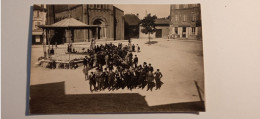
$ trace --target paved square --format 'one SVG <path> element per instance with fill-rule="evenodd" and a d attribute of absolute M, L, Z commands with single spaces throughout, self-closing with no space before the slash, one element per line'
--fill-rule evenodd
<path fill-rule="evenodd" d="M 149 39 L 133 39 L 132 42 L 134 44 L 138 44 L 141 49 L 141 53 L 133 53 L 138 56 L 140 65 L 144 62 L 151 63 L 154 69 L 160 69 L 163 75 L 162 81 L 164 82 L 160 90 L 146 91 L 146 86 L 143 90 L 141 89 L 134 89 L 131 91 L 126 89 L 122 89 L 111 91 L 106 90 L 97 92 L 90 92 L 89 87 L 89 82 L 85 81 L 83 71 L 83 65 L 74 70 L 68 69 L 49 69 L 45 68 L 35 65 L 37 61 L 38 57 L 43 55 L 43 51 L 42 45 L 36 46 L 32 46 L 31 73 L 31 80 L 30 82 L 31 86 L 40 84 L 44 84 L 60 82 L 65 82 L 65 95 L 86 94 L 100 94 L 123 93 L 137 93 L 143 96 L 145 96 L 145 100 L 149 106 L 153 106 L 176 103 L 187 102 L 195 102 L 200 100 L 196 86 L 194 81 L 197 81 L 200 88 L 204 91 L 204 77 L 203 60 L 202 41 L 194 40 L 187 40 L 165 39 L 152 39 L 153 42 L 158 42 L 150 45 L 145 44 Z M 79 46 L 82 47 L 89 47 L 89 43 L 84 43 Z M 107 41 L 98 41 L 97 44 L 102 44 Z M 111 41 L 116 44 L 121 41 Z M 127 40 L 122 43 L 127 45 Z M 64 46 L 58 45 L 59 48 Z"/>

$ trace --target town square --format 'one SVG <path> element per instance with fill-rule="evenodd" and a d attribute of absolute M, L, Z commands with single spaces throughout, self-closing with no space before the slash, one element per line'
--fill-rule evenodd
<path fill-rule="evenodd" d="M 115 113 L 138 112 L 192 112 L 205 111 L 203 52 L 203 47 L 199 4 L 184 4 L 182 5 L 170 5 L 169 16 L 164 18 L 158 18 L 150 13 L 147 13 L 143 19 L 139 19 L 139 14 L 124 14 L 123 10 L 111 5 L 34 5 L 34 15 L 33 34 L 31 53 L 30 98 L 30 114 L 52 114 L 75 113 Z M 39 22 L 40 14 L 48 17 L 45 18 L 45 24 Z M 101 11 L 113 13 L 111 18 Z M 151 26 L 145 24 L 151 22 L 155 25 Z M 178 21 L 182 22 L 178 27 Z"/>

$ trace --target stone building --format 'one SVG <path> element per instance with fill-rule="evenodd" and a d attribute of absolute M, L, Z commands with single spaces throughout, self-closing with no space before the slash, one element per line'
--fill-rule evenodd
<path fill-rule="evenodd" d="M 156 31 L 152 34 L 150 34 L 150 39 L 151 38 L 168 38 L 169 32 L 169 19 L 163 18 L 159 18 L 161 19 L 156 19 L 154 23 L 155 23 L 155 25 Z M 148 34 L 145 34 L 141 32 L 142 27 L 140 25 L 140 31 L 139 29 L 140 35 L 139 33 L 139 38 L 148 38 L 149 36 Z"/>
<path fill-rule="evenodd" d="M 140 21 L 138 13 L 137 15 L 133 14 L 126 14 L 124 15 L 125 25 L 125 39 L 128 39 L 126 40 L 133 38 L 138 38 L 139 36 L 139 23 Z"/>
<path fill-rule="evenodd" d="M 169 33 L 172 38 L 196 39 L 200 39 L 202 38 L 201 19 L 201 11 L 200 4 L 178 4 L 174 5 L 171 5 L 170 8 L 170 33 Z"/>
<path fill-rule="evenodd" d="M 32 26 L 32 44 L 42 44 L 43 40 L 42 33 L 43 35 L 43 30 L 37 26 L 41 25 L 45 25 L 46 21 L 46 11 L 45 7 L 47 6 L 43 5 L 34 5 L 33 7 L 33 11 Z"/>
<path fill-rule="evenodd" d="M 110 4 L 96 4 L 86 5 L 88 4 L 82 5 L 83 4 L 79 5 L 47 5 L 47 24 L 49 25 L 57 22 L 63 19 L 70 17 L 75 19 L 88 25 L 100 25 L 101 27 L 98 31 L 84 30 L 75 30 L 72 34 L 74 43 L 75 42 L 83 42 L 90 41 L 91 38 L 95 37 L 96 31 L 98 35 L 96 38 L 106 40 L 119 40 L 124 39 L 124 11 L 123 11 L 116 7 Z M 58 43 L 63 43 L 62 40 L 58 40 L 64 38 L 64 31 L 55 30 L 57 31 L 51 33 L 52 35 L 51 34 L 52 39 L 56 39 Z"/>

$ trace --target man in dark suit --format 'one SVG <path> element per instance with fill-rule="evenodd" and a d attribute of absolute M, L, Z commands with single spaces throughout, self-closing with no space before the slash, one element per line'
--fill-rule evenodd
<path fill-rule="evenodd" d="M 159 70 L 158 68 L 157 70 L 154 74 L 156 85 L 156 89 L 154 90 L 160 89 L 160 88 L 163 83 L 162 81 L 161 83 L 161 78 L 164 76 L 162 74 Z"/>
<path fill-rule="evenodd" d="M 134 60 L 135 68 L 137 68 L 138 62 L 138 58 L 136 54 Z"/>
<path fill-rule="evenodd" d="M 149 71 L 153 72 L 154 70 L 152 66 L 151 67 L 151 63 L 149 63 L 148 70 Z"/>

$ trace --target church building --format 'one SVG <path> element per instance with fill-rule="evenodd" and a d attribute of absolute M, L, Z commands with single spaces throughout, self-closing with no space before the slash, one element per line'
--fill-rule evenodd
<path fill-rule="evenodd" d="M 100 40 L 123 40 L 124 38 L 124 11 L 110 4 L 83 4 L 79 5 L 47 5 L 47 25 L 50 25 L 60 21 L 67 18 L 73 18 L 88 25 L 98 25 L 101 27 L 96 31 L 85 29 L 74 30 L 72 34 L 73 38 L 73 42 L 88 42 L 92 39 L 90 38 L 96 38 Z M 66 36 L 65 35 L 64 31 L 55 30 L 55 31 L 51 33 L 52 40 L 53 39 L 57 39 L 58 44 L 63 43 L 64 43 L 62 39 Z M 94 36 L 96 34 L 99 36 Z"/>

